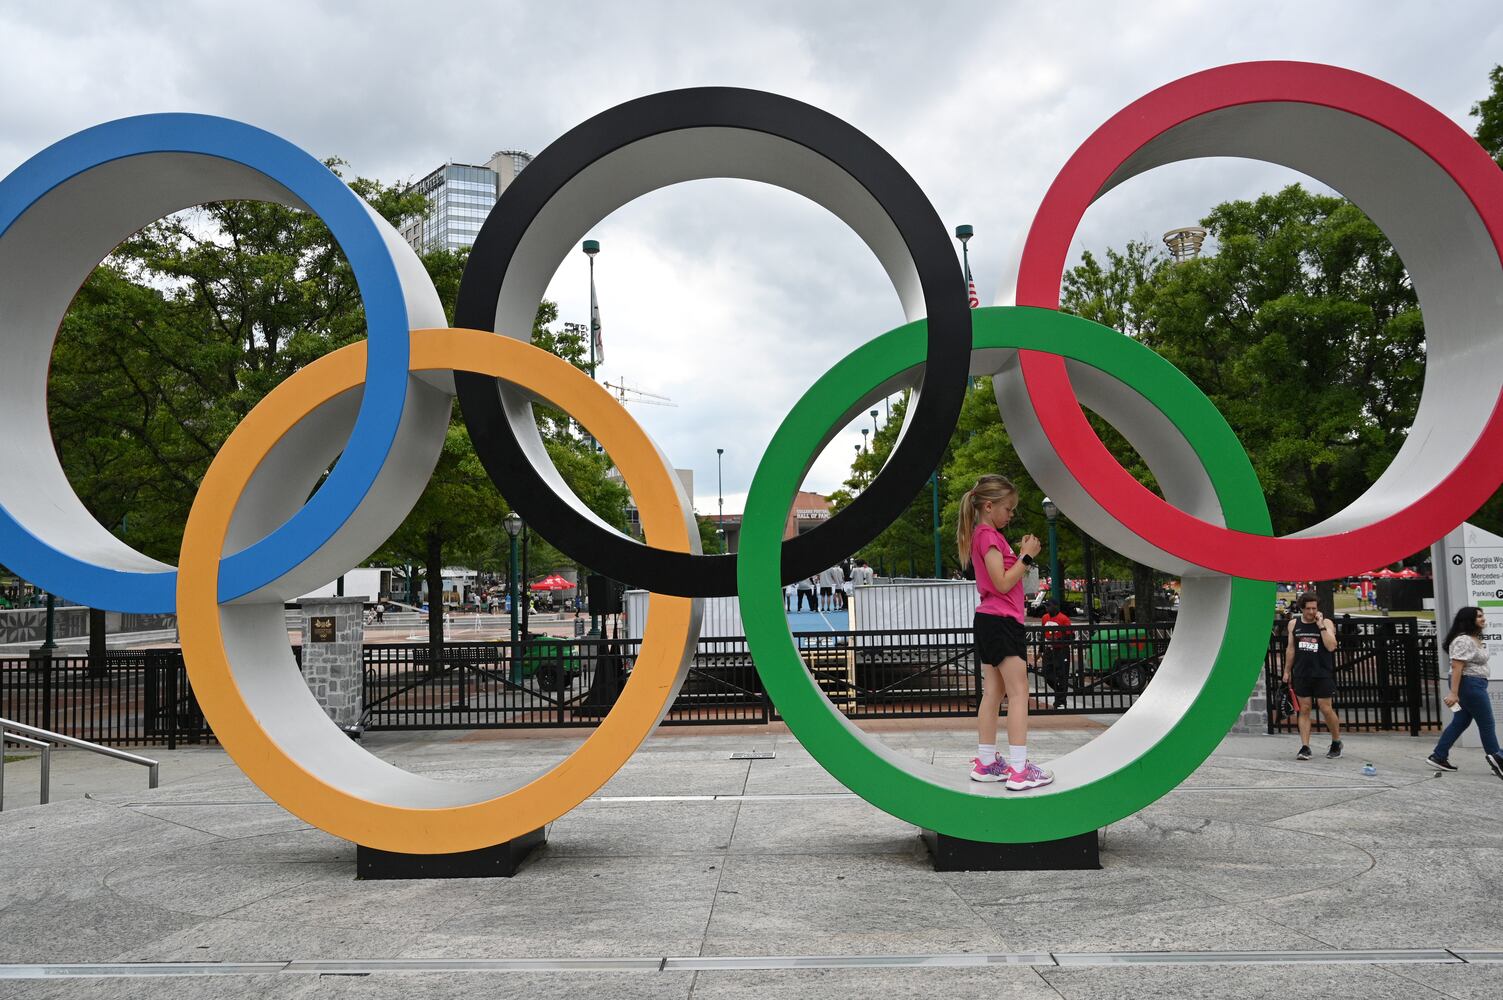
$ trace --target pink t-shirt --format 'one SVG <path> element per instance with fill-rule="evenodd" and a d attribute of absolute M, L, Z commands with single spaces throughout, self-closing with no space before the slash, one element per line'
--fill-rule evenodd
<path fill-rule="evenodd" d="M 1010 569 L 1018 559 L 1010 545 L 997 529 L 984 521 L 974 529 L 972 541 L 972 562 L 981 599 L 978 610 L 984 613 L 1009 618 L 1022 623 L 1025 619 L 1023 585 L 1021 579 L 1006 593 L 999 592 L 992 581 L 985 562 L 985 554 L 993 548 L 1000 550 L 1003 556 L 1004 570 Z"/>

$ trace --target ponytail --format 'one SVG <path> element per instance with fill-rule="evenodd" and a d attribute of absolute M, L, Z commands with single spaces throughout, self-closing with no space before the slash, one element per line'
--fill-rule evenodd
<path fill-rule="evenodd" d="M 973 502 L 974 489 L 969 489 L 961 496 L 957 517 L 957 542 L 959 562 L 962 569 L 969 565 L 971 558 L 971 537 L 974 531 L 975 513 Z"/>
<path fill-rule="evenodd" d="M 957 519 L 957 543 L 959 560 L 962 569 L 970 564 L 972 537 L 977 521 L 977 512 L 985 502 L 999 502 L 1017 494 L 1017 489 L 1011 481 L 1000 475 L 988 474 L 980 477 L 972 488 L 966 491 L 960 500 Z"/>

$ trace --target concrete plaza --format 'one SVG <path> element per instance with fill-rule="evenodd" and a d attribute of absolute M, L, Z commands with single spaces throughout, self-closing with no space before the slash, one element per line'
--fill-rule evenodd
<path fill-rule="evenodd" d="M 353 847 L 311 828 L 265 798 L 218 748 L 147 752 L 162 759 L 162 787 L 149 792 L 141 769 L 67 750 L 54 752 L 53 805 L 36 807 L 36 762 L 9 764 L 0 829 L 0 964 L 0 1000 L 19 997 L 551 997 L 1015 997 L 1019 998 L 1234 997 L 1495 998 L 1503 994 L 1503 787 L 1473 750 L 1456 758 L 1464 770 L 1439 776 L 1421 762 L 1433 737 L 1353 734 L 1343 760 L 1296 763 L 1291 737 L 1232 736 L 1177 792 L 1104 832 L 1101 872 L 933 873 L 915 830 L 844 792 L 780 727 L 662 730 L 591 800 L 550 827 L 548 845 L 513 879 L 410 882 L 356 882 Z M 575 732 L 372 734 L 368 749 L 418 772 L 451 777 L 534 772 L 580 742 Z M 918 756 L 963 768 L 972 748 L 966 727 L 884 729 L 882 738 Z M 1035 732 L 1034 747 L 1046 761 L 1093 735 L 1086 727 Z M 731 759 L 750 750 L 775 752 L 773 759 Z"/>

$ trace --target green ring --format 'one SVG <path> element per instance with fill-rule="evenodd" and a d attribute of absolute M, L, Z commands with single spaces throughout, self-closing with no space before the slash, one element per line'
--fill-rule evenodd
<path fill-rule="evenodd" d="M 926 328 L 922 319 L 888 332 L 852 352 L 821 377 L 786 416 L 759 464 L 746 502 L 738 561 L 738 592 L 748 645 L 767 690 L 790 729 L 812 756 L 846 787 L 883 811 L 927 829 L 975 841 L 1011 843 L 1059 839 L 1099 829 L 1134 813 L 1173 789 L 1211 754 L 1240 713 L 1262 668 L 1274 584 L 1227 577 L 1226 622 L 1210 673 L 1176 719 L 1146 750 L 1097 778 L 1071 787 L 1064 781 L 1027 793 L 1007 793 L 1000 786 L 969 783 L 964 775 L 940 784 L 909 768 L 918 763 L 865 736 L 823 695 L 799 656 L 785 617 L 780 578 L 781 537 L 792 500 L 829 428 L 843 423 L 865 394 L 922 365 Z M 1201 461 L 1214 487 L 1228 528 L 1271 536 L 1271 522 L 1262 490 L 1247 455 L 1218 410 L 1182 372 L 1139 342 L 1092 322 L 1052 310 L 1024 307 L 992 307 L 973 310 L 973 349 L 1038 349 L 1093 366 L 1141 394 L 1173 423 Z"/>

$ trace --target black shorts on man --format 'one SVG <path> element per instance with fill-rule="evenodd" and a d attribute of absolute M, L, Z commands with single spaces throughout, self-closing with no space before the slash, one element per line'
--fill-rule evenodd
<path fill-rule="evenodd" d="M 1292 671 L 1292 685 L 1295 695 L 1302 699 L 1325 699 L 1334 698 L 1336 691 L 1336 684 L 1334 674 L 1320 665 L 1306 664 L 1297 664 Z"/>

